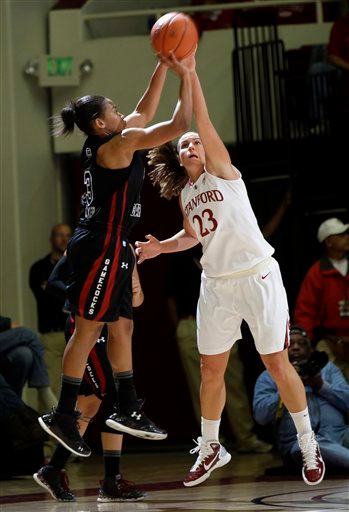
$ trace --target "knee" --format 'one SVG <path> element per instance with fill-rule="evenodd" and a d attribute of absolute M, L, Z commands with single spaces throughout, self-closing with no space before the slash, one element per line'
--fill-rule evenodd
<path fill-rule="evenodd" d="M 33 363 L 34 357 L 33 359 L 33 354 L 30 348 L 26 346 L 21 346 L 14 349 L 10 352 L 9 359 L 11 362 L 14 371 L 22 371 L 31 367 Z"/>
<path fill-rule="evenodd" d="M 134 325 L 132 320 L 123 320 L 117 327 L 111 326 L 108 330 L 108 345 L 117 344 L 122 344 L 127 345 L 132 342 L 133 329 L 133 325 Z"/>
<path fill-rule="evenodd" d="M 201 370 L 201 378 L 203 383 L 208 383 L 213 382 L 217 383 L 220 382 L 224 382 L 224 375 L 225 371 L 221 368 L 214 364 L 211 364 L 209 361 L 205 360 L 206 361 L 201 360 L 200 366 Z"/>
<path fill-rule="evenodd" d="M 32 343 L 40 347 L 43 345 L 39 336 L 34 330 L 24 327 L 20 327 L 16 329 L 17 333 L 18 336 L 24 341 L 30 343 Z"/>
<path fill-rule="evenodd" d="M 272 377 L 276 382 L 282 382 L 286 381 L 289 373 L 293 368 L 289 361 L 283 358 L 279 357 L 273 357 L 263 361 L 266 368 Z"/>

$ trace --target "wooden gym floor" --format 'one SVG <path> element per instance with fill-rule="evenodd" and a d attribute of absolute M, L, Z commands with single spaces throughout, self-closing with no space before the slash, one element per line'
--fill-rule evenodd
<path fill-rule="evenodd" d="M 301 512 L 330 511 L 336 510 L 344 512 L 349 510 L 349 483 L 348 476 L 327 476 L 319 486 L 307 486 L 303 481 L 301 476 L 264 476 L 264 469 L 281 465 L 276 453 L 239 455 L 232 453 L 232 460 L 228 465 L 215 471 L 207 482 L 192 488 L 185 488 L 182 483 L 182 478 L 197 456 L 188 454 L 188 447 L 177 447 L 169 450 L 167 446 L 160 452 L 158 442 L 156 447 L 148 446 L 147 451 L 124 453 L 121 465 L 123 477 L 134 482 L 148 494 L 143 502 L 127 503 L 96 504 L 99 482 L 103 474 L 102 455 L 93 455 L 88 459 L 70 462 L 67 468 L 71 487 L 77 498 L 77 503 L 59 503 L 34 482 L 30 475 L 0 482 L 0 510 L 11 512 L 130 512 L 134 511 L 163 512 L 178 511 L 182 512 L 243 511 L 268 511 L 279 512 L 284 511 Z"/>

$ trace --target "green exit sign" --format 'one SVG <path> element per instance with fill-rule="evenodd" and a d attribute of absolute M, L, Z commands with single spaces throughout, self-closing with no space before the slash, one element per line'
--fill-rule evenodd
<path fill-rule="evenodd" d="M 73 72 L 73 57 L 57 57 L 47 56 L 47 72 L 48 76 L 72 76 Z"/>
<path fill-rule="evenodd" d="M 78 58 L 73 56 L 61 56 L 43 55 L 40 60 L 39 73 L 39 85 L 44 87 L 63 86 L 74 86 L 79 85 L 80 79 L 79 66 L 80 62 Z"/>

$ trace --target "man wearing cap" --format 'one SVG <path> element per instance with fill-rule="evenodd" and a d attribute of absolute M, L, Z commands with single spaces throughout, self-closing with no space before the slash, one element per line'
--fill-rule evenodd
<path fill-rule="evenodd" d="M 348 267 L 349 247 L 349 225 L 336 218 L 329 218 L 320 225 L 317 233 L 318 241 L 324 245 L 324 255 L 310 267 L 303 280 L 296 301 L 293 318 L 295 323 L 303 325 L 309 338 L 314 344 L 318 343 L 317 349 L 326 351 L 332 361 L 337 364 L 349 382 L 349 271 Z"/>
<path fill-rule="evenodd" d="M 310 340 L 302 326 L 294 325 L 290 329 L 290 345 L 288 351 L 290 360 L 299 373 L 306 390 L 310 418 L 327 470 L 332 471 L 349 472 L 349 428 L 347 424 L 347 414 L 349 410 L 349 385 L 338 367 L 327 359 L 326 354 L 312 351 Z M 273 423 L 278 450 L 286 467 L 293 470 L 302 467 L 302 456 L 297 440 L 296 431 L 291 417 L 281 401 L 276 385 L 267 371 L 263 371 L 258 378 L 255 385 L 253 401 L 253 413 L 257 422 L 264 425 Z"/>

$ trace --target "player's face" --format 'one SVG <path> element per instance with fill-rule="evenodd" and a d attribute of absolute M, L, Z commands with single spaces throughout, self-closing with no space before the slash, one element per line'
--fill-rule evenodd
<path fill-rule="evenodd" d="M 195 163 L 204 166 L 205 162 L 205 152 L 200 138 L 197 133 L 193 132 L 189 132 L 185 134 L 179 139 L 178 146 L 179 162 L 186 168 L 191 167 Z"/>
<path fill-rule="evenodd" d="M 126 126 L 126 122 L 123 115 L 118 111 L 117 107 L 111 100 L 107 99 L 105 103 L 105 107 L 103 113 L 100 117 L 105 124 L 105 130 L 109 133 L 120 133 Z"/>

